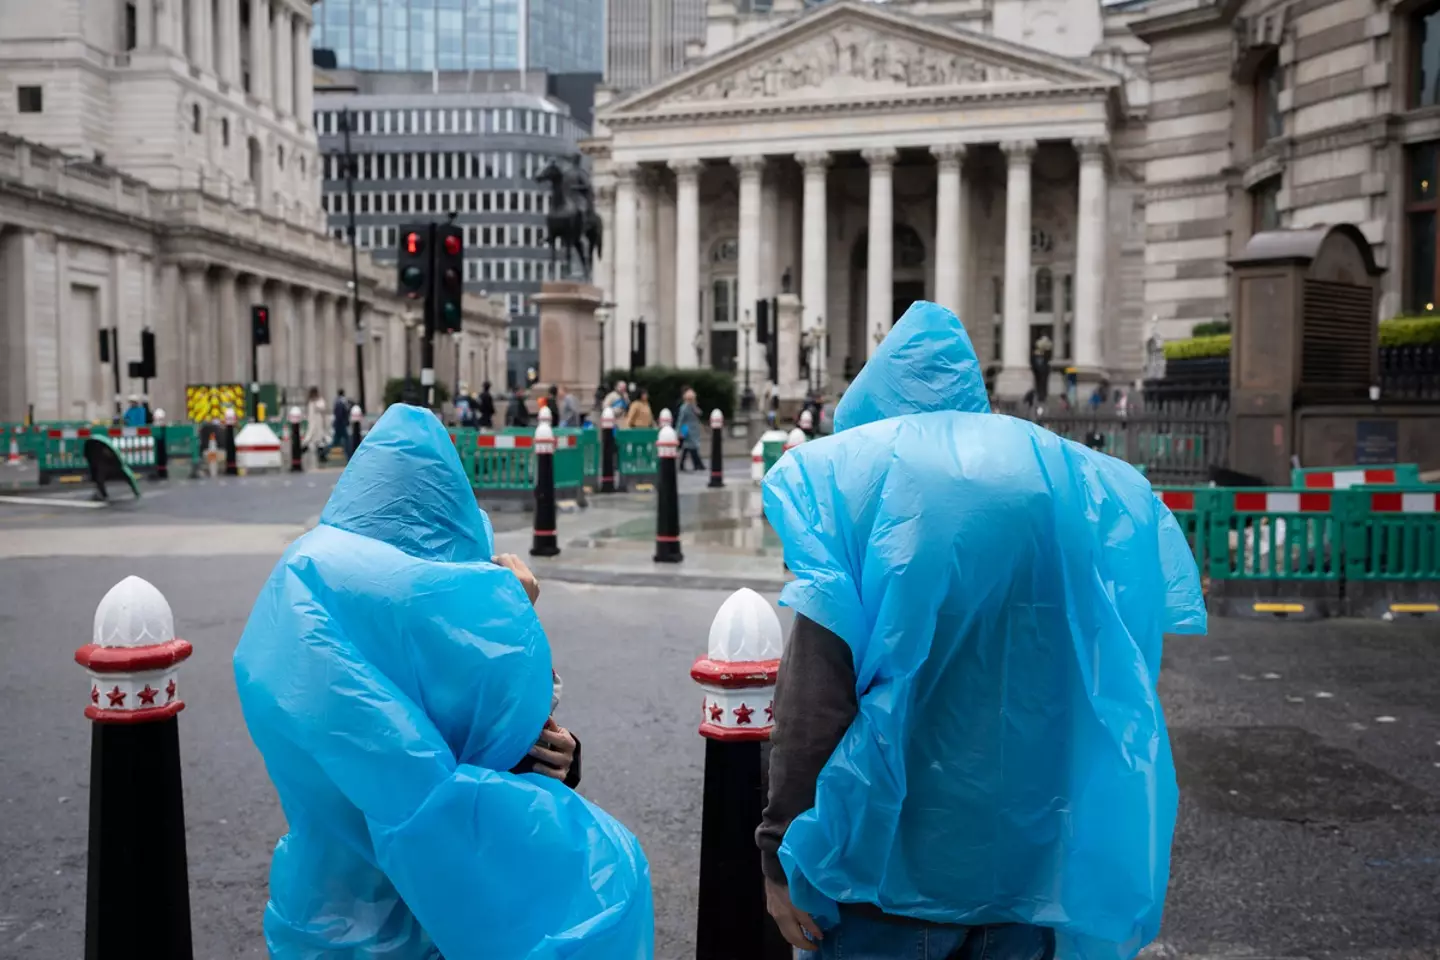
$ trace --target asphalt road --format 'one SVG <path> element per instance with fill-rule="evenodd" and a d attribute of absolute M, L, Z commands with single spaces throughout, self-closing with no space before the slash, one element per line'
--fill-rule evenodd
<path fill-rule="evenodd" d="M 1212 637 L 1172 639 L 1161 684 L 1181 773 L 1182 805 L 1166 921 L 1155 957 L 1301 960 L 1432 960 L 1440 956 L 1440 635 L 1434 624 L 1276 624 L 1215 620 Z M 227 554 L 220 542 L 213 557 L 114 556 L 0 559 L 0 951 L 0 957 L 72 960 L 83 953 L 89 723 L 82 716 L 87 686 L 70 653 L 89 639 L 95 604 L 111 585 L 130 573 L 152 580 L 171 600 L 178 631 L 196 647 L 185 673 L 187 710 L 180 716 L 196 952 L 204 960 L 265 956 L 259 929 L 270 851 L 285 825 L 264 769 L 244 730 L 231 679 L 230 654 L 272 557 Z M 635 830 L 650 857 L 657 908 L 657 958 L 692 957 L 703 747 L 695 731 L 696 690 L 687 675 L 723 593 L 547 583 L 540 607 L 566 687 L 559 718 L 584 738 L 585 793 Z M 152 522 L 236 523 L 243 514 L 298 523 L 320 511 L 322 488 L 264 488 L 250 478 L 228 487 L 175 491 L 151 501 Z M 0 504 L 0 542 L 36 521 L 33 507 Z M 56 508 L 56 524 L 97 523 L 94 512 Z"/>

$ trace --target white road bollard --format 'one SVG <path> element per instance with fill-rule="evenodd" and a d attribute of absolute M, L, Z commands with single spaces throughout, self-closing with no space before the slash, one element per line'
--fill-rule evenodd
<path fill-rule="evenodd" d="M 673 426 L 673 416 L 669 408 L 663 408 L 660 412 L 658 418 L 658 426 L 662 427 L 667 426 Z"/>
<path fill-rule="evenodd" d="M 353 457 L 362 441 L 362 433 L 363 411 L 359 403 L 350 408 L 350 444 L 347 459 Z"/>
<path fill-rule="evenodd" d="M 304 451 L 301 434 L 302 412 L 300 406 L 291 406 L 288 415 L 288 427 L 290 439 L 290 472 L 304 472 Z"/>
<path fill-rule="evenodd" d="M 764 476 L 764 442 L 763 439 L 756 442 L 752 450 L 751 478 L 754 483 L 759 484 L 763 482 Z"/>
<path fill-rule="evenodd" d="M 724 488 L 724 460 L 723 439 L 724 417 L 719 408 L 712 410 L 709 420 L 709 424 L 711 432 L 711 471 L 708 488 Z"/>
<path fill-rule="evenodd" d="M 177 714 L 184 708 L 178 689 L 179 665 L 191 655 L 191 644 L 175 637 L 172 610 L 162 594 L 149 582 L 131 575 L 112 588 L 99 603 L 94 620 L 92 642 L 76 651 L 74 659 L 88 670 L 90 686 L 85 714 L 93 722 L 90 781 L 88 879 L 85 957 L 89 960 L 123 960 L 140 954 L 186 960 L 192 957 L 186 845 Z"/>
<path fill-rule="evenodd" d="M 234 442 L 238 466 L 241 473 L 271 472 L 281 470 L 283 462 L 280 438 L 267 423 L 249 422 L 241 429 Z"/>
<path fill-rule="evenodd" d="M 787 452 L 805 443 L 808 439 L 803 429 L 796 427 L 788 434 L 782 451 Z"/>
<path fill-rule="evenodd" d="M 553 425 L 553 415 L 547 403 L 547 406 L 541 407 L 537 415 L 538 423 L 545 423 Z"/>
<path fill-rule="evenodd" d="M 814 432 L 814 426 L 812 414 L 810 410 L 806 409 L 801 411 L 797 424 L 798 428 L 804 432 L 807 437 L 812 436 Z"/>
<path fill-rule="evenodd" d="M 701 734 L 706 740 L 697 927 L 697 960 L 730 960 L 741 957 L 763 960 L 787 960 L 792 954 L 766 911 L 760 857 L 752 835 L 761 818 L 765 799 L 762 792 L 763 745 L 773 729 L 773 695 L 783 644 L 783 632 L 776 612 L 764 598 L 750 589 L 740 589 L 723 602 L 710 627 L 707 655 L 694 663 L 691 674 L 703 690 Z"/>

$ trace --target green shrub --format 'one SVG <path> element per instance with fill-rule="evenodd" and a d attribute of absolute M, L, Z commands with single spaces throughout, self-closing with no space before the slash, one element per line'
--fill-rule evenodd
<path fill-rule="evenodd" d="M 669 408 L 674 413 L 680 401 L 682 388 L 688 386 L 695 390 L 702 415 L 708 417 L 710 410 L 719 408 L 728 422 L 732 420 L 736 403 L 735 379 L 732 374 L 703 368 L 676 368 L 654 366 L 636 369 L 632 376 L 629 370 L 611 370 L 606 373 L 606 393 L 619 380 L 633 381 L 639 387 L 649 391 L 651 407 L 657 417 L 662 409 Z"/>
<path fill-rule="evenodd" d="M 1209 321 L 1195 324 L 1190 335 L 1195 338 L 1208 337 L 1231 333 L 1231 323 L 1227 321 Z"/>
<path fill-rule="evenodd" d="M 386 406 L 403 402 L 407 378 L 391 378 L 386 382 L 383 394 L 383 401 Z M 450 398 L 448 389 L 444 382 L 437 379 L 434 384 L 435 400 L 437 405 L 447 402 Z M 416 394 L 423 397 L 423 388 L 420 384 L 418 378 L 408 378 Z"/>
<path fill-rule="evenodd" d="M 1164 353 L 1167 360 L 1177 360 L 1215 358 L 1229 356 L 1231 344 L 1231 334 L 1221 334 L 1167 342 L 1164 346 Z"/>
<path fill-rule="evenodd" d="M 1379 326 L 1379 344 L 1384 347 L 1440 344 L 1440 316 L 1420 316 L 1416 317 L 1398 317 L 1381 322 Z"/>

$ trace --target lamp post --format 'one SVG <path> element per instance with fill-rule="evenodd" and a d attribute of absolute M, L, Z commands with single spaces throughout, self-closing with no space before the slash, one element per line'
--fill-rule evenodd
<path fill-rule="evenodd" d="M 741 400 L 742 411 L 751 412 L 754 408 L 755 398 L 750 381 L 750 338 L 755 326 L 750 310 L 746 309 L 739 325 L 743 336 L 744 370 L 744 385 Z"/>
<path fill-rule="evenodd" d="M 599 329 L 599 342 L 597 380 L 595 396 L 595 407 L 599 407 L 605 395 L 606 365 L 606 329 L 607 323 L 611 316 L 613 306 L 609 301 L 601 304 L 596 308 L 595 313 Z"/>
<path fill-rule="evenodd" d="M 351 300 L 355 333 L 356 369 L 358 391 L 357 398 L 362 408 L 366 406 L 366 388 L 364 371 L 362 322 L 359 295 L 358 239 L 355 219 L 356 207 L 354 192 L 354 181 L 357 170 L 357 161 L 352 149 L 351 140 L 354 113 L 348 109 L 340 111 L 339 121 L 343 137 L 343 151 L 342 164 L 346 182 L 348 221 L 347 229 L 351 255 Z"/>

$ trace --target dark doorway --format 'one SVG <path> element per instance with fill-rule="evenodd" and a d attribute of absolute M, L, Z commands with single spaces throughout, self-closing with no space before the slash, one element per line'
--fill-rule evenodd
<path fill-rule="evenodd" d="M 892 285 L 892 326 L 914 302 L 925 299 L 925 289 L 924 282 L 919 280 L 894 281 Z"/>

